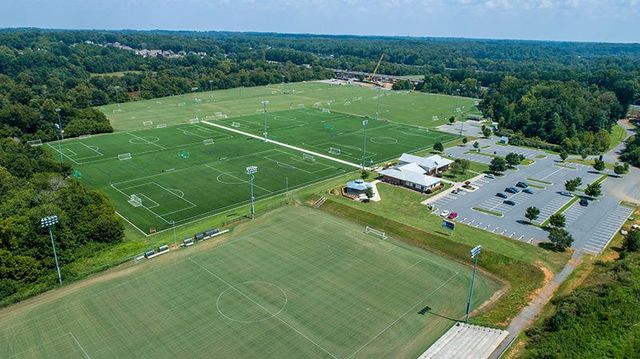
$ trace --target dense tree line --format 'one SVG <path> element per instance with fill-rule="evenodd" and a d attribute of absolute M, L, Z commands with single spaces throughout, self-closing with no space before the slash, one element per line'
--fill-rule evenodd
<path fill-rule="evenodd" d="M 526 332 L 529 339 L 523 358 L 630 358 L 639 356 L 636 348 L 640 347 L 640 313 L 637 309 L 640 303 L 640 256 L 637 252 L 640 247 L 640 231 L 631 231 L 625 242 L 623 256 L 612 263 L 598 263 L 584 284 L 567 296 L 554 299 L 556 309 L 554 314 L 544 321 L 542 325 L 531 328 Z"/>
<path fill-rule="evenodd" d="M 620 158 L 624 161 L 636 167 L 640 167 L 640 126 L 636 126 L 636 133 L 628 139 L 626 143 L 626 147 L 623 152 Z"/>
<path fill-rule="evenodd" d="M 57 215 L 59 220 L 54 229 L 58 254 L 64 277 L 76 275 L 67 266 L 80 258 L 91 255 L 93 251 L 100 249 L 122 240 L 124 235 L 124 227 L 107 197 L 101 193 L 88 190 L 70 176 L 71 170 L 70 166 L 55 162 L 49 153 L 38 147 L 29 146 L 10 138 L 0 139 L 0 303 L 5 304 L 32 292 L 34 287 L 46 288 L 57 283 L 51 243 L 46 228 L 41 228 L 40 221 L 44 216 Z"/>

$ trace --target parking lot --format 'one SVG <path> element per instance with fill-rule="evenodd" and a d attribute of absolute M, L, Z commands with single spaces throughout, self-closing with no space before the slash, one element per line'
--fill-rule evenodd
<path fill-rule="evenodd" d="M 577 164 L 561 163 L 558 157 L 533 149 L 491 144 L 490 140 L 482 140 L 483 152 L 503 156 L 510 152 L 520 153 L 536 162 L 530 165 L 521 165 L 515 170 L 508 170 L 504 175 L 493 178 L 481 177 L 472 182 L 477 189 L 473 191 L 461 190 L 458 194 L 449 193 L 429 202 L 439 211 L 445 210 L 459 214 L 456 220 L 460 223 L 529 243 L 536 243 L 547 240 L 547 233 L 538 226 L 569 203 L 573 198 L 562 194 L 566 180 L 579 177 L 583 180 L 580 189 L 600 178 L 601 174 L 597 173 L 587 166 Z M 563 211 L 566 218 L 566 229 L 574 236 L 574 248 L 596 253 L 602 250 L 632 212 L 631 208 L 619 205 L 620 199 L 608 194 L 623 181 L 633 181 L 633 178 L 622 178 L 608 177 L 602 184 L 603 196 L 583 207 L 577 201 Z M 472 147 L 468 145 L 448 148 L 446 153 L 452 157 L 463 158 L 479 162 L 484 159 L 486 164 L 491 160 L 491 156 L 468 153 Z M 524 216 L 527 207 L 536 207 L 541 211 L 538 218 L 532 226 Z M 515 194 L 505 192 L 505 187 L 515 187 L 519 181 L 528 183 L 533 194 L 523 192 L 521 187 Z M 496 193 L 504 193 L 506 198 L 497 197 Z M 504 202 L 508 200 L 513 202 L 513 206 Z"/>

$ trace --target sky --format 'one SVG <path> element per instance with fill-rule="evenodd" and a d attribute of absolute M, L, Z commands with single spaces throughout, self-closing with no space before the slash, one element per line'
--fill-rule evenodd
<path fill-rule="evenodd" d="M 31 27 L 77 29 L 140 29 L 242 31 L 297 33 L 419 36 L 575 41 L 618 42 L 640 43 L 640 0 L 376 0 L 0 0 L 0 27 Z"/>

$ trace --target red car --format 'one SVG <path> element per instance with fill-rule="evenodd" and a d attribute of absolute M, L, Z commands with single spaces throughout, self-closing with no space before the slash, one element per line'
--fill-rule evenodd
<path fill-rule="evenodd" d="M 455 212 L 453 212 L 449 214 L 447 218 L 450 219 L 454 219 L 458 217 L 458 214 Z"/>

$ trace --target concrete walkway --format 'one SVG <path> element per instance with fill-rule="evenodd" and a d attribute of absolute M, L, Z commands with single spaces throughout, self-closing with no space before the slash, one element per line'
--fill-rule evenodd
<path fill-rule="evenodd" d="M 337 158 L 333 157 L 320 153 L 301 148 L 277 141 L 269 139 L 265 141 L 264 137 L 256 135 L 232 128 L 203 120 L 200 121 L 200 122 L 208 125 L 220 128 L 225 130 L 261 140 L 266 142 L 275 144 L 291 149 L 316 156 L 318 157 L 327 159 L 353 167 L 360 169 L 361 165 L 342 160 Z"/>
<path fill-rule="evenodd" d="M 567 278 L 573 271 L 581 261 L 583 253 L 580 251 L 576 251 L 560 273 L 556 274 L 553 279 L 542 288 L 538 294 L 511 322 L 507 330 L 509 334 L 499 347 L 493 352 L 490 358 L 495 359 L 499 358 L 509 347 L 522 331 L 529 327 L 543 308 L 551 299 L 558 288 Z"/>

